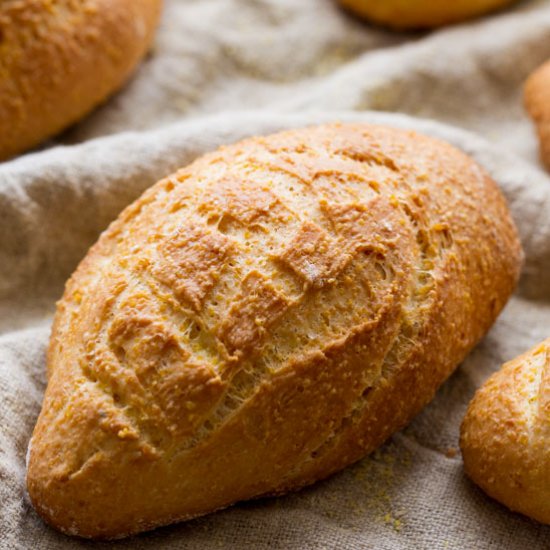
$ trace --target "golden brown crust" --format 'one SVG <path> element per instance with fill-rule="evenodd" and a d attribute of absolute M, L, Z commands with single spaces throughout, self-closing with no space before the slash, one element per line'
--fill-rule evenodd
<path fill-rule="evenodd" d="M 540 142 L 540 152 L 541 158 L 546 167 L 550 170 L 550 59 L 535 71 L 528 79 L 525 84 L 524 95 L 525 105 L 536 126 Z"/>
<path fill-rule="evenodd" d="M 4 0 L 0 5 L 0 128 L 0 161 L 32 147 L 70 125 L 94 108 L 122 85 L 150 45 L 159 15 L 161 0 Z"/>
<path fill-rule="evenodd" d="M 472 18 L 477 17 L 506 6 L 518 0 L 456 0 L 450 1 L 432 0 L 338 0 L 344 7 L 357 14 L 376 23 L 397 29 L 410 29 L 431 28 L 460 22 Z"/>
<path fill-rule="evenodd" d="M 491 376 L 478 391 L 470 404 L 461 428 L 461 446 L 466 472 L 485 492 L 511 509 L 524 514 L 543 523 L 550 524 L 550 338 L 527 352 L 504 365 L 501 370 Z"/>
<path fill-rule="evenodd" d="M 199 515 L 247 498 L 292 490 L 327 476 L 368 453 L 413 417 L 494 321 L 518 280 L 521 250 L 507 207 L 495 183 L 468 157 L 447 144 L 414 133 L 366 125 L 326 125 L 247 140 L 202 157 L 188 167 L 156 184 L 121 214 L 90 251 L 68 283 L 56 316 L 49 352 L 49 383 L 32 442 L 28 474 L 28 491 L 38 512 L 57 529 L 87 537 L 116 537 Z"/>

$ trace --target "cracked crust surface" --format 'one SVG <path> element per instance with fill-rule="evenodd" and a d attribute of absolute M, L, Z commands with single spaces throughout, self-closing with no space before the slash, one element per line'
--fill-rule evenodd
<path fill-rule="evenodd" d="M 530 76 L 526 82 L 524 92 L 524 97 L 525 105 L 530 115 L 535 123 L 540 143 L 540 156 L 547 169 L 550 170 L 550 59 L 540 67 Z"/>
<path fill-rule="evenodd" d="M 118 537 L 203 514 L 244 499 L 293 490 L 325 477 L 369 453 L 413 417 L 492 324 L 517 282 L 522 252 L 507 207 L 495 183 L 474 161 L 448 144 L 410 132 L 367 125 L 334 124 L 297 130 L 247 140 L 206 155 L 153 186 L 106 230 L 68 282 L 56 314 L 48 356 L 49 381 L 41 413 L 33 435 L 27 479 L 30 498 L 45 520 L 67 533 L 100 538 Z"/>
<path fill-rule="evenodd" d="M 520 512 L 543 523 L 550 524 L 550 338 L 504 365 L 501 370 L 491 376 L 478 391 L 470 404 L 461 428 L 461 446 L 467 475 L 488 494 L 514 511 Z"/>
<path fill-rule="evenodd" d="M 341 5 L 360 16 L 377 23 L 397 29 L 416 29 L 437 27 L 458 22 L 477 17 L 506 6 L 518 0 L 455 0 L 451 1 L 429 0 L 339 0 Z"/>
<path fill-rule="evenodd" d="M 0 128 L 0 160 L 8 158 L 34 146 L 72 124 L 89 112 L 123 84 L 150 45 L 159 15 L 162 0 L 3 0 L 0 4 Z"/>

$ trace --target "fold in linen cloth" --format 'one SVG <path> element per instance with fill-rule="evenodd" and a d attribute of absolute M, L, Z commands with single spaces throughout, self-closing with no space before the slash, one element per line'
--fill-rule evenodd
<path fill-rule="evenodd" d="M 549 549 L 550 529 L 511 512 L 486 496 L 464 477 L 457 439 L 460 422 L 474 390 L 500 365 L 550 335 L 550 178 L 538 165 L 534 132 L 521 106 L 521 83 L 532 69 L 550 55 L 550 5 L 546 2 L 525 2 L 493 17 L 427 34 L 395 34 L 366 25 L 342 13 L 328 0 L 177 0 L 167 1 L 164 19 L 152 54 L 126 89 L 90 117 L 49 145 L 63 144 L 0 165 L 0 549 L 129 548 L 274 548 L 405 549 L 410 548 Z M 122 209 L 158 179 L 215 147 L 247 136 L 328 121 L 369 122 L 413 129 L 451 142 L 476 158 L 499 183 L 509 202 L 525 248 L 526 261 L 519 289 L 493 328 L 415 420 L 372 455 L 331 478 L 289 496 L 246 502 L 206 517 L 114 543 L 91 543 L 65 537 L 42 523 L 25 495 L 25 455 L 45 387 L 45 353 L 55 301 L 61 295 L 64 282 L 99 234 Z M 408 115 L 377 113 L 371 110 L 403 111 Z"/>

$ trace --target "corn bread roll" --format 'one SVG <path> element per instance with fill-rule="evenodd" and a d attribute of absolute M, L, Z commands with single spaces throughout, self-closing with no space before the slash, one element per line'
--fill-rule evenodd
<path fill-rule="evenodd" d="M 48 356 L 48 387 L 31 443 L 27 482 L 32 503 L 46 521 L 65 532 L 86 537 L 115 538 L 204 514 L 244 499 L 290 491 L 322 479 L 364 456 L 411 420 L 492 324 L 517 283 L 522 251 L 506 204 L 494 181 L 471 159 L 446 143 L 413 133 L 371 125 L 333 125 L 314 127 L 250 139 L 211 153 L 155 185 L 122 213 L 93 246 L 68 283 L 57 309 Z"/>
<path fill-rule="evenodd" d="M 527 352 L 504 365 L 501 370 L 492 375 L 478 391 L 470 404 L 462 425 L 460 443 L 464 460 L 464 465 L 467 475 L 488 494 L 514 511 L 520 512 L 545 524 L 550 524 L 550 338 Z"/>
<path fill-rule="evenodd" d="M 0 161 L 33 147 L 77 121 L 104 100 L 124 83 L 150 45 L 159 15 L 161 0 L 5 0 L 0 3 L 0 129 Z"/>
<path fill-rule="evenodd" d="M 508 5 L 518 0 L 379 0 L 339 0 L 342 5 L 351 11 L 371 21 L 397 29 L 432 28 L 454 23 L 480 16 Z"/>
<path fill-rule="evenodd" d="M 524 90 L 524 97 L 525 105 L 530 115 L 535 123 L 540 143 L 540 156 L 547 169 L 550 170 L 550 61 L 547 61 L 532 74 L 527 80 Z"/>

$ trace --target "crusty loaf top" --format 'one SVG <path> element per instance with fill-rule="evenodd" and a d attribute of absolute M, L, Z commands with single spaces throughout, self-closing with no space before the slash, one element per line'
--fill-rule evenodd
<path fill-rule="evenodd" d="M 431 273 L 454 240 L 445 198 L 458 194 L 476 210 L 477 198 L 463 189 L 432 185 L 437 176 L 429 166 L 416 166 L 414 175 L 396 164 L 396 150 L 392 157 L 361 128 L 311 130 L 307 142 L 299 131 L 227 148 L 208 156 L 153 187 L 111 226 L 68 284 L 52 345 L 50 367 L 55 367 L 55 354 L 67 353 L 77 361 L 83 389 L 97 394 L 117 420 L 115 432 L 139 438 L 152 450 L 172 434 L 184 432 L 199 439 L 230 414 L 269 372 L 306 353 L 320 353 L 367 321 L 377 321 L 382 310 L 407 304 L 404 331 L 415 331 L 415 321 L 430 304 Z M 392 139 L 393 134 L 378 130 L 375 137 Z M 226 382 L 236 376 L 227 395 Z M 470 218 L 455 221 L 470 225 Z"/>
<path fill-rule="evenodd" d="M 447 144 L 410 132 L 363 125 L 334 124 L 251 139 L 211 153 L 152 187 L 107 229 L 73 275 L 59 304 L 48 357 L 49 381 L 42 412 L 35 431 L 29 469 L 29 491 L 45 518 L 70 530 L 55 495 L 83 483 L 80 490 L 95 492 L 101 476 L 116 484 L 126 463 L 143 484 L 154 469 L 136 463 L 161 462 L 153 482 L 165 496 L 140 497 L 139 486 L 128 484 L 100 508 L 116 514 L 131 501 L 141 499 L 142 525 L 127 528 L 133 531 L 185 515 L 195 515 L 235 500 L 312 481 L 357 458 L 357 450 L 342 450 L 350 443 L 367 450 L 412 416 L 493 322 L 517 281 L 520 251 L 515 230 L 497 186 L 472 160 Z M 412 374 L 385 420 L 379 411 L 379 431 L 368 442 L 350 431 L 368 401 L 378 402 L 378 388 L 395 383 L 393 374 L 405 364 Z M 198 502 L 170 506 L 166 494 L 174 486 L 182 487 L 176 499 L 195 498 Z"/>

